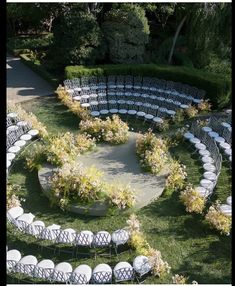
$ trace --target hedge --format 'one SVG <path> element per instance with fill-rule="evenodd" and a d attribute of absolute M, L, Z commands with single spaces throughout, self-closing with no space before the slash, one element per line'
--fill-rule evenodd
<path fill-rule="evenodd" d="M 155 77 L 162 79 L 169 80 L 186 84 L 202 89 L 206 91 L 206 96 L 211 102 L 214 109 L 221 109 L 230 105 L 231 105 L 231 99 L 232 95 L 231 88 L 231 78 L 206 72 L 201 70 L 188 67 L 178 66 L 167 66 L 152 64 L 133 64 L 129 65 L 121 64 L 115 65 L 108 65 L 86 66 L 67 66 L 65 69 L 65 78 L 71 79 L 74 78 L 79 78 L 85 76 L 98 76 L 105 75 L 103 76 L 114 75 L 127 75 Z"/>

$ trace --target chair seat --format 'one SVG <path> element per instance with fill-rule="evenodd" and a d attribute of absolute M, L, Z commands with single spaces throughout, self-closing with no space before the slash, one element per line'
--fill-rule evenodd
<path fill-rule="evenodd" d="M 98 111 L 92 111 L 90 112 L 91 116 L 92 116 L 96 117 L 100 115 L 100 112 Z"/>
<path fill-rule="evenodd" d="M 183 135 L 185 139 L 189 139 L 194 138 L 194 135 L 191 133 L 189 132 L 185 132 L 187 133 L 183 133 L 185 134 Z"/>
<path fill-rule="evenodd" d="M 206 171 L 203 175 L 204 178 L 210 180 L 211 181 L 215 181 L 217 178 L 216 174 L 212 172 L 208 171 Z"/>
<path fill-rule="evenodd" d="M 138 256 L 134 259 L 133 263 L 133 267 L 136 272 L 140 275 L 142 276 L 143 275 L 147 273 L 151 270 L 151 264 L 150 266 L 148 257 L 141 255 L 139 256 Z"/>
<path fill-rule="evenodd" d="M 210 137 L 214 138 L 219 137 L 219 134 L 216 132 L 212 131 L 208 133 Z"/>
<path fill-rule="evenodd" d="M 194 144 L 200 143 L 200 140 L 198 138 L 194 137 L 192 138 L 190 138 L 189 141 Z"/>
<path fill-rule="evenodd" d="M 196 145 L 195 143 L 195 148 L 199 150 L 206 150 L 206 145 L 201 143 L 197 143 Z"/>
<path fill-rule="evenodd" d="M 10 161 L 14 159 L 16 155 L 13 153 L 8 152 L 6 155 L 7 160 Z"/>
<path fill-rule="evenodd" d="M 31 213 L 25 213 L 23 214 L 17 218 L 17 221 L 23 221 L 27 223 L 27 224 L 31 224 L 33 222 L 35 215 L 34 215 Z"/>
<path fill-rule="evenodd" d="M 119 230 L 114 231 L 111 236 L 112 241 L 117 245 L 121 245 L 126 243 L 127 242 L 129 238 L 129 234 L 126 230 L 122 229 L 117 229 Z"/>
<path fill-rule="evenodd" d="M 226 122 L 222 122 L 221 125 L 226 128 L 230 128 L 232 126 L 230 124 Z"/>
<path fill-rule="evenodd" d="M 209 163 L 205 163 L 204 165 L 203 163 L 203 168 L 204 170 L 214 172 L 216 170 L 216 166 L 215 168 L 214 164 Z"/>
<path fill-rule="evenodd" d="M 120 262 L 114 267 L 113 272 L 116 280 L 121 281 L 125 281 L 132 280 L 133 278 L 133 272 L 132 270 L 133 268 L 130 263 L 126 262 Z M 127 270 L 129 269 L 130 271 Z"/>
<path fill-rule="evenodd" d="M 203 187 L 199 186 L 194 189 L 199 193 L 199 195 L 204 198 L 205 198 L 209 196 L 211 192 L 211 191 Z"/>
<path fill-rule="evenodd" d="M 185 109 L 189 108 L 189 105 L 183 104 L 182 105 L 181 103 L 180 108 Z"/>
<path fill-rule="evenodd" d="M 123 114 L 127 114 L 127 109 L 120 109 L 119 108 L 118 113 Z"/>
<path fill-rule="evenodd" d="M 155 123 L 163 123 L 163 119 L 159 117 L 154 117 L 153 120 Z"/>
<path fill-rule="evenodd" d="M 35 236 L 39 234 L 39 232 L 37 228 L 34 226 L 40 226 L 44 228 L 45 227 L 45 223 L 43 221 L 37 220 L 38 221 L 33 221 L 29 226 L 27 232 L 28 233 L 32 235 L 36 235 Z"/>
<path fill-rule="evenodd" d="M 7 213 L 7 217 L 9 217 L 15 219 L 21 216 L 24 212 L 23 208 L 18 206 L 19 207 L 14 207 L 8 210 Z"/>
<path fill-rule="evenodd" d="M 18 153 L 19 152 L 21 148 L 18 146 L 13 146 L 9 148 L 8 151 L 8 152 L 13 153 Z"/>
<path fill-rule="evenodd" d="M 222 137 L 218 136 L 219 137 L 215 137 L 215 141 L 218 143 L 226 142 L 224 141 L 226 140 Z"/>
<path fill-rule="evenodd" d="M 8 127 L 7 130 L 8 131 L 15 131 L 19 129 L 19 127 L 15 125 L 12 125 Z"/>
<path fill-rule="evenodd" d="M 207 126 L 203 126 L 205 127 L 202 127 L 202 130 L 206 132 L 211 132 L 212 130 L 213 129 Z"/>
<path fill-rule="evenodd" d="M 232 149 L 225 149 L 224 151 L 226 155 L 231 156 L 232 154 Z"/>
<path fill-rule="evenodd" d="M 17 118 L 17 113 L 11 112 L 12 113 L 8 113 L 7 116 L 9 118 L 13 118 L 13 119 Z"/>
<path fill-rule="evenodd" d="M 109 112 L 113 114 L 114 114 L 118 113 L 118 109 L 112 108 L 114 109 L 110 109 Z"/>
<path fill-rule="evenodd" d="M 219 208 L 221 212 L 225 215 L 230 216 L 232 215 L 232 209 L 231 205 L 225 204 L 221 204 Z"/>
<path fill-rule="evenodd" d="M 21 136 L 20 139 L 21 140 L 28 141 L 32 139 L 32 136 L 29 134 L 25 134 Z"/>
<path fill-rule="evenodd" d="M 201 149 L 200 151 L 199 149 L 199 154 L 202 156 L 210 156 L 211 155 L 209 151 L 206 149 Z"/>
<path fill-rule="evenodd" d="M 142 111 L 139 111 L 135 114 L 139 117 L 144 117 L 146 113 Z"/>
<path fill-rule="evenodd" d="M 102 109 L 104 110 L 100 110 L 100 114 L 103 115 L 105 115 L 109 113 L 110 112 L 106 109 Z"/>
<path fill-rule="evenodd" d="M 177 113 L 173 110 L 167 110 L 166 114 L 167 113 L 169 115 L 175 116 L 174 115 Z"/>
<path fill-rule="evenodd" d="M 6 259 L 7 261 L 9 260 L 13 261 L 12 260 L 17 262 L 20 261 L 21 257 L 21 253 L 17 250 L 16 249 L 12 249 L 12 250 L 7 251 Z"/>
<path fill-rule="evenodd" d="M 87 284 L 90 280 L 92 275 L 92 271 L 91 267 L 85 264 L 82 264 L 80 265 L 74 269 L 73 273 L 75 273 L 79 275 L 84 275 L 86 278 Z M 79 281 L 74 281 L 77 282 Z"/>
<path fill-rule="evenodd" d="M 202 99 L 199 99 L 193 98 L 193 102 L 198 104 L 202 102 Z"/>
<path fill-rule="evenodd" d="M 203 163 L 213 163 L 214 161 L 212 157 L 208 156 L 203 156 L 201 159 Z"/>
<path fill-rule="evenodd" d="M 106 264 L 103 263 L 98 265 L 93 269 L 92 276 L 94 282 L 100 284 L 107 283 L 111 283 L 112 279 L 112 271 L 111 267 L 107 264 Z"/>
<path fill-rule="evenodd" d="M 75 242 L 76 245 L 83 246 L 90 246 L 93 240 L 93 237 L 94 235 L 91 231 L 85 230 L 83 231 L 82 231 L 78 234 L 77 235 Z"/>
<path fill-rule="evenodd" d="M 106 231 L 100 231 L 97 233 L 96 234 L 93 239 L 93 245 L 96 247 L 101 247 L 110 245 L 111 239 L 111 235 Z"/>
<path fill-rule="evenodd" d="M 81 107 L 83 108 L 87 108 L 90 107 L 90 103 L 81 103 Z"/>
<path fill-rule="evenodd" d="M 145 117 L 145 119 L 150 120 L 151 120 L 155 117 L 154 116 L 150 114 L 146 114 Z"/>
<path fill-rule="evenodd" d="M 24 127 L 28 125 L 28 122 L 26 121 L 19 121 L 18 123 L 17 121 L 17 126 L 19 126 Z"/>
<path fill-rule="evenodd" d="M 205 188 L 208 189 L 212 189 L 213 187 L 213 182 L 207 179 L 202 179 L 200 182 L 200 186 Z"/>
<path fill-rule="evenodd" d="M 128 114 L 131 115 L 136 115 L 137 113 L 137 111 L 132 109 L 130 110 L 128 110 Z"/>
<path fill-rule="evenodd" d="M 19 140 L 15 142 L 14 145 L 15 146 L 23 147 L 26 143 L 26 141 L 24 140 Z"/>
<path fill-rule="evenodd" d="M 11 165 L 11 161 L 7 160 L 6 162 L 6 166 L 8 169 Z"/>
<path fill-rule="evenodd" d="M 226 149 L 230 149 L 231 147 L 231 145 L 225 142 L 220 142 L 219 144 L 221 148 Z"/>
<path fill-rule="evenodd" d="M 75 101 L 80 101 L 81 100 L 81 96 L 74 96 L 73 99 Z"/>
<path fill-rule="evenodd" d="M 40 132 L 36 129 L 33 129 L 29 131 L 28 134 L 33 136 L 37 136 L 39 133 Z"/>

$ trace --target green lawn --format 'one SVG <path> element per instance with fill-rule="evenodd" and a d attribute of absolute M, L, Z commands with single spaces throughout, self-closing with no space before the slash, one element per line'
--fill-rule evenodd
<path fill-rule="evenodd" d="M 231 284 L 231 237 L 221 236 L 207 225 L 201 215 L 191 215 L 186 213 L 183 206 L 179 201 L 177 192 L 174 193 L 162 196 L 157 200 L 136 212 L 142 224 L 142 228 L 151 246 L 160 250 L 164 260 L 166 260 L 172 268 L 170 274 L 160 278 L 148 277 L 145 282 L 151 284 L 164 284 L 172 283 L 171 276 L 177 273 L 181 273 L 189 277 L 189 282 L 195 279 L 198 283 L 209 284 Z M 62 228 L 69 227 L 79 230 L 89 229 L 93 231 L 106 230 L 111 232 L 125 225 L 128 214 L 124 213 L 118 217 L 112 216 L 101 218 L 84 217 L 64 212 L 57 207 L 51 207 L 47 198 L 42 195 L 37 176 L 37 172 L 30 172 L 24 168 L 24 160 L 19 158 L 15 163 L 9 177 L 10 182 L 22 185 L 21 195 L 27 199 L 22 204 L 25 211 L 31 212 L 36 215 L 36 219 L 41 219 L 48 225 L 54 223 L 60 224 Z M 133 259 L 136 255 L 134 251 L 125 250 L 117 258 L 114 254 L 111 259 L 107 257 L 98 257 L 96 262 L 93 257 L 89 258 L 82 257 L 74 258 L 68 252 L 54 255 L 53 250 L 44 249 L 40 253 L 36 239 L 23 234 L 14 234 L 9 226 L 7 233 L 8 248 L 17 248 L 24 254 L 34 254 L 38 259 L 45 258 L 51 259 L 57 263 L 63 261 L 70 262 L 74 267 L 85 262 L 92 267 L 103 262 L 113 266 L 120 261 L 128 261 L 132 263 Z M 51 98 L 42 98 L 24 103 L 23 107 L 33 112 L 48 128 L 50 132 L 66 131 L 77 132 L 79 120 L 53 97 Z M 200 165 L 196 157 L 185 143 L 181 145 L 171 149 L 171 154 L 185 164 L 188 175 L 188 180 L 194 184 L 199 184 L 201 173 Z M 223 164 L 217 188 L 210 200 L 220 199 L 223 203 L 231 191 L 231 175 L 229 166 Z M 149 128 L 138 122 L 131 122 L 131 126 L 135 129 L 147 130 Z M 8 276 L 8 283 L 13 282 Z"/>

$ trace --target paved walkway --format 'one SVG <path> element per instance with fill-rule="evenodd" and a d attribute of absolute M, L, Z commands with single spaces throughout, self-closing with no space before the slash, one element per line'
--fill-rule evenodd
<path fill-rule="evenodd" d="M 39 96 L 51 95 L 54 94 L 53 88 L 46 81 L 40 77 L 29 68 L 23 64 L 20 58 L 9 55 L 7 55 L 7 100 L 9 101 L 20 102 L 32 99 Z"/>
<path fill-rule="evenodd" d="M 103 172 L 103 179 L 108 182 L 112 183 L 115 181 L 120 182 L 120 184 L 129 184 L 134 191 L 136 199 L 136 203 L 135 207 L 140 208 L 150 203 L 154 199 L 158 198 L 162 194 L 165 184 L 165 178 L 167 171 L 163 171 L 158 175 L 153 175 L 149 173 L 144 173 L 140 166 L 135 151 L 136 137 L 138 133 L 130 132 L 130 136 L 129 141 L 125 144 L 120 145 L 116 146 L 111 146 L 106 144 L 98 145 L 97 151 L 93 151 L 84 155 L 78 157 L 78 161 L 84 164 L 84 166 L 88 167 L 93 165 Z"/>

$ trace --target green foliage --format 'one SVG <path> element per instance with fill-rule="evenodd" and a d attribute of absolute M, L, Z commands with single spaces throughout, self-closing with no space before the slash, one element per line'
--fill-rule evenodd
<path fill-rule="evenodd" d="M 48 58 L 53 58 L 54 62 L 59 66 L 63 66 L 69 64 L 94 64 L 97 58 L 102 58 L 105 52 L 105 48 L 102 44 L 102 35 L 96 19 L 93 14 L 84 11 L 79 9 L 72 9 L 62 15 L 56 19 L 53 27 L 54 39 L 53 44 L 48 55 Z"/>
<path fill-rule="evenodd" d="M 223 60 L 222 60 L 215 54 L 211 54 L 209 64 L 204 68 L 209 72 L 211 72 L 217 74 L 226 75 L 231 76 L 232 72 L 232 68 L 231 63 L 230 61 L 225 59 Z"/>
<path fill-rule="evenodd" d="M 143 57 L 145 50 L 145 46 L 148 42 L 149 29 L 148 22 L 147 18 L 146 18 L 144 9 L 136 5 L 130 4 L 126 4 L 117 9 L 112 9 L 106 16 L 105 21 L 102 26 L 102 29 L 104 33 L 109 46 L 109 56 L 110 60 L 114 63 L 140 63 L 143 61 Z"/>
<path fill-rule="evenodd" d="M 212 104 L 213 108 L 223 108 L 231 103 L 231 78 L 226 76 L 218 75 L 197 69 L 186 67 L 180 67 L 164 65 L 146 64 L 136 64 L 128 65 L 122 64 L 124 65 L 110 65 L 86 66 L 67 66 L 65 69 L 65 77 L 70 79 L 78 77 L 79 78 L 83 76 L 106 75 L 136 75 L 143 76 L 156 77 L 160 79 L 170 80 L 190 85 L 206 91 L 206 98 L 208 98 Z"/>

